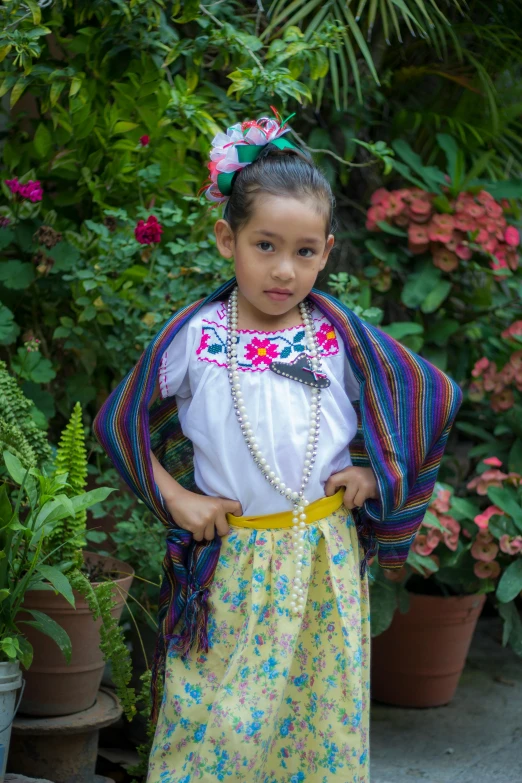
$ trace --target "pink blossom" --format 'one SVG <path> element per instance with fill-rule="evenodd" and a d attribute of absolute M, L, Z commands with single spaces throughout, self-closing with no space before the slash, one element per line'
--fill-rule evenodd
<path fill-rule="evenodd" d="M 27 183 L 23 184 L 19 182 L 18 177 L 11 180 L 5 180 L 6 184 L 14 195 L 18 195 L 22 198 L 29 200 L 34 203 L 42 200 L 43 194 L 43 190 L 40 181 L 29 180 Z"/>
<path fill-rule="evenodd" d="M 253 365 L 258 366 L 263 364 L 270 365 L 274 359 L 278 358 L 278 350 L 276 345 L 267 339 L 261 339 L 254 337 L 251 342 L 246 345 L 245 350 L 245 356 L 247 360 L 252 361 Z"/>
<path fill-rule="evenodd" d="M 163 231 L 163 228 L 155 216 L 150 215 L 147 219 L 147 221 L 139 220 L 135 228 L 135 239 L 141 244 L 147 245 L 159 242 Z"/>
<path fill-rule="evenodd" d="M 517 247 L 520 242 L 520 238 L 518 230 L 513 226 L 508 226 L 505 230 L 504 235 L 505 243 L 512 247 Z"/>
<path fill-rule="evenodd" d="M 436 249 L 433 255 L 433 264 L 444 272 L 451 272 L 458 268 L 459 261 L 455 253 L 452 252 L 446 248 L 442 247 Z M 430 238 L 433 239 L 432 233 L 430 231 Z M 438 239 L 443 242 L 447 240 L 444 239 Z"/>
<path fill-rule="evenodd" d="M 471 555 L 477 560 L 488 562 L 494 560 L 498 553 L 499 549 L 498 545 L 494 541 L 484 542 L 480 541 L 478 536 L 471 548 Z"/>
<path fill-rule="evenodd" d="M 474 564 L 474 572 L 477 577 L 482 579 L 489 578 L 495 579 L 500 575 L 501 571 L 500 565 L 497 561 L 493 560 L 488 562 L 479 561 Z"/>
<path fill-rule="evenodd" d="M 439 489 L 437 493 L 437 497 L 430 505 L 430 510 L 434 511 L 434 512 L 443 514 L 449 511 L 450 505 L 451 491 L 444 489 Z"/>
<path fill-rule="evenodd" d="M 144 147 L 149 145 L 150 141 L 150 136 L 146 134 L 140 137 L 139 141 L 142 147 L 143 146 Z"/>
<path fill-rule="evenodd" d="M 513 391 L 509 389 L 504 389 L 504 390 L 493 395 L 490 400 L 490 403 L 492 410 L 498 413 L 508 410 L 513 407 L 515 401 Z"/>
<path fill-rule="evenodd" d="M 489 523 L 490 518 L 494 515 L 503 515 L 504 513 L 501 509 L 494 505 L 491 505 L 478 515 L 474 519 L 476 525 L 482 530 L 487 530 Z"/>
<path fill-rule="evenodd" d="M 515 555 L 522 551 L 522 536 L 518 536 L 513 538 L 506 534 L 500 537 L 499 542 L 500 548 L 503 553 L 510 555 Z"/>
<path fill-rule="evenodd" d="M 479 377 L 485 369 L 487 369 L 489 365 L 489 360 L 485 357 L 480 358 L 475 364 L 473 369 L 471 373 L 473 377 Z"/>
<path fill-rule="evenodd" d="M 483 460 L 483 463 L 489 466 L 496 467 L 501 467 L 502 463 L 497 456 L 493 456 Z"/>
<path fill-rule="evenodd" d="M 459 535 L 461 528 L 460 524 L 453 517 L 445 516 L 440 520 L 446 529 L 443 535 L 444 542 L 451 551 L 456 551 L 458 545 Z"/>
<path fill-rule="evenodd" d="M 377 224 L 378 223 L 384 221 L 386 217 L 386 209 L 381 205 L 371 206 L 367 213 L 366 228 L 370 230 L 379 230 Z"/>
<path fill-rule="evenodd" d="M 472 256 L 472 252 L 468 245 L 460 243 L 455 247 L 455 252 L 458 257 L 463 260 L 469 260 Z"/>
<path fill-rule="evenodd" d="M 425 245 L 429 240 L 428 231 L 428 227 L 424 225 L 419 225 L 414 223 L 409 225 L 408 232 L 408 236 L 409 242 L 415 245 Z"/>
<path fill-rule="evenodd" d="M 467 485 L 467 489 L 475 489 L 478 495 L 486 495 L 489 486 L 502 487 L 502 481 L 508 478 L 508 475 L 498 470 L 492 469 L 485 471 L 480 475 L 473 478 Z"/>
<path fill-rule="evenodd" d="M 520 320 L 512 323 L 507 329 L 502 332 L 501 336 L 505 339 L 507 339 L 511 337 L 516 336 L 522 335 L 522 320 Z"/>
<path fill-rule="evenodd" d="M 422 556 L 427 556 L 431 554 L 436 545 L 429 544 L 427 535 L 419 533 L 416 537 L 412 545 L 412 549 L 418 554 Z"/>
<path fill-rule="evenodd" d="M 390 193 L 387 189 L 383 188 L 379 188 L 371 195 L 370 203 L 374 206 L 384 204 L 382 205 L 388 206 Z"/>

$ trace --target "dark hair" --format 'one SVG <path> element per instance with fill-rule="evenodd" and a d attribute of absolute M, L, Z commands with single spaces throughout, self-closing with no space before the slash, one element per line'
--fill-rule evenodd
<path fill-rule="evenodd" d="M 248 221 L 252 214 L 255 195 L 262 193 L 277 196 L 285 195 L 300 199 L 305 198 L 315 200 L 320 211 L 325 216 L 326 236 L 333 230 L 333 215 L 335 200 L 329 183 L 324 175 L 309 156 L 301 150 L 286 149 L 280 150 L 269 143 L 261 152 L 255 161 L 239 170 L 234 178 L 231 193 L 223 215 L 230 225 L 235 235 Z"/>

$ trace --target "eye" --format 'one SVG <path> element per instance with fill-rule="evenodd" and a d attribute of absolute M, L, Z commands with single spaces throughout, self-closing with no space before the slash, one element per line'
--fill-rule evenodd
<path fill-rule="evenodd" d="M 314 254 L 315 256 L 315 250 L 314 250 L 310 248 L 301 248 L 298 252 L 298 254 L 305 258 L 311 258 Z"/>
<path fill-rule="evenodd" d="M 264 252 L 268 252 L 273 249 L 273 245 L 270 242 L 264 241 L 257 243 L 257 247 L 258 247 Z"/>

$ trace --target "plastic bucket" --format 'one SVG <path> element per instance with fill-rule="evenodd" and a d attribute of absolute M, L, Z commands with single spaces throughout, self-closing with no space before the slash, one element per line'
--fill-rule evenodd
<path fill-rule="evenodd" d="M 4 783 L 5 773 L 11 732 L 11 728 L 13 720 L 20 702 L 23 691 L 21 673 L 19 672 L 16 680 L 9 682 L 0 683 L 0 783 Z M 16 695 L 16 691 L 22 687 L 18 702 L 15 706 Z"/>
<path fill-rule="evenodd" d="M 0 684 L 16 681 L 20 674 L 20 668 L 18 662 L 12 663 L 4 662 L 0 662 Z"/>

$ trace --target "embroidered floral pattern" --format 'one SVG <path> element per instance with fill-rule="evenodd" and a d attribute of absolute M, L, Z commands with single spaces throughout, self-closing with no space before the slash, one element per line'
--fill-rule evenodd
<path fill-rule="evenodd" d="M 239 369 L 245 371 L 262 371 L 268 369 L 273 360 L 293 360 L 306 350 L 304 327 L 296 326 L 286 329 L 269 332 L 246 330 L 239 330 L 237 346 Z M 220 302 L 213 319 L 203 319 L 201 339 L 196 352 L 199 360 L 226 366 L 227 329 L 226 324 L 226 305 Z M 313 317 L 319 344 L 323 356 L 331 356 L 339 353 L 339 345 L 334 327 L 320 314 Z"/>
<path fill-rule="evenodd" d="M 289 594 L 295 568 L 291 531 L 235 528 L 222 541 L 220 557 L 209 598 L 209 650 L 182 660 L 171 651 L 167 661 L 165 693 L 149 763 L 148 783 L 246 783 L 369 783 L 369 658 L 370 640 L 368 586 L 359 576 L 359 548 L 354 522 L 343 508 L 306 528 L 303 585 L 307 601 L 302 619 L 289 616 Z"/>

